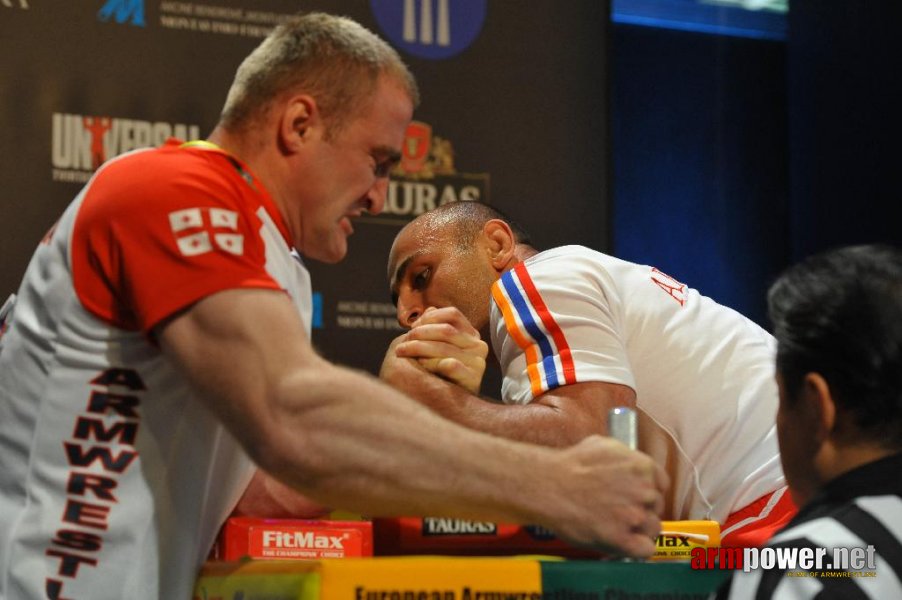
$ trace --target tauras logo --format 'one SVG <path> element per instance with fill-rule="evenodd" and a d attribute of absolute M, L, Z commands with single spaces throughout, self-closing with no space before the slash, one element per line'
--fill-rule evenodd
<path fill-rule="evenodd" d="M 307 532 L 291 532 L 263 530 L 263 544 L 264 548 L 294 548 L 303 549 L 307 548 L 326 549 L 344 549 L 342 537 L 319 534 L 311 531 Z"/>
<path fill-rule="evenodd" d="M 427 536 L 444 535 L 479 535 L 494 534 L 498 531 L 496 524 L 492 522 L 483 522 L 444 518 L 432 518 L 428 517 L 423 519 L 422 528 L 422 533 Z"/>
<path fill-rule="evenodd" d="M 415 121 L 409 124 L 402 147 L 401 161 L 393 171 L 385 204 L 382 214 L 373 220 L 377 222 L 405 222 L 438 206 L 457 201 L 476 201 L 489 202 L 489 175 L 485 173 L 459 173 L 455 165 L 455 153 L 451 141 L 433 134 L 432 126 L 427 123 Z"/>
<path fill-rule="evenodd" d="M 93 171 L 109 158 L 138 148 L 160 146 L 169 136 L 181 139 L 195 139 L 199 137 L 200 128 L 196 125 L 138 120 L 103 116 L 85 116 L 76 114 L 54 113 L 52 117 L 52 166 L 56 169 L 66 169 L 86 171 Z"/>

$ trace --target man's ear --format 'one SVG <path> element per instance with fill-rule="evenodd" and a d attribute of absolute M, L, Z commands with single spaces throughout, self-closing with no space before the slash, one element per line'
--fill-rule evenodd
<path fill-rule="evenodd" d="M 280 147 L 287 152 L 292 154 L 300 151 L 305 143 L 309 140 L 313 131 L 318 125 L 321 118 L 316 102 L 313 97 L 304 94 L 291 97 L 284 105 L 280 116 L 278 134 Z"/>
<path fill-rule="evenodd" d="M 799 400 L 806 403 L 804 414 L 808 420 L 807 426 L 814 428 L 812 432 L 817 440 L 822 443 L 830 438 L 836 438 L 838 433 L 837 428 L 841 424 L 837 422 L 837 408 L 829 385 L 821 374 L 813 372 L 805 375 Z"/>
<path fill-rule="evenodd" d="M 497 271 L 501 272 L 505 270 L 514 256 L 514 252 L 516 245 L 515 237 L 510 227 L 505 221 L 498 219 L 494 219 L 487 221 L 483 228 L 483 236 L 486 241 L 490 260 L 493 266 Z"/>

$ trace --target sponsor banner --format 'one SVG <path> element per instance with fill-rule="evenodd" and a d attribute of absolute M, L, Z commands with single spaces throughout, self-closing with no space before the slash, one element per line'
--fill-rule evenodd
<path fill-rule="evenodd" d="M 212 600 L 264 598 L 268 600 L 319 600 L 321 585 L 320 563 L 313 561 L 244 561 L 242 562 L 209 562 L 204 565 L 200 573 L 193 592 L 193 600 Z"/>
<path fill-rule="evenodd" d="M 706 600 L 729 575 L 727 571 L 694 571 L 687 563 L 681 562 L 652 563 L 607 561 L 601 562 L 577 561 L 541 562 L 543 589 L 543 600 L 692 600 Z"/>
<path fill-rule="evenodd" d="M 406 557 L 309 561 L 250 561 L 242 563 L 207 563 L 195 587 L 194 599 L 233 598 L 266 598 L 270 600 L 603 600 L 611 599 L 660 600 L 667 598 L 686 600 L 704 600 L 726 579 L 728 571 L 694 571 L 685 563 L 656 563 L 605 561 L 561 561 L 520 558 L 465 558 Z"/>
<path fill-rule="evenodd" d="M 217 598 L 266 598 L 270 600 L 486 600 L 504 598 L 508 600 L 543 600 L 540 565 L 537 561 L 511 558 L 488 558 L 468 559 L 425 557 L 408 557 L 306 561 L 250 561 L 242 563 L 208 563 L 203 569 L 195 587 L 194 598 L 206 600 Z"/>
<path fill-rule="evenodd" d="M 542 600 L 541 570 L 537 561 L 508 558 L 491 558 L 469 559 L 425 557 L 352 559 L 323 562 L 321 600 L 487 600 L 491 598 L 504 598 L 510 600 Z"/>

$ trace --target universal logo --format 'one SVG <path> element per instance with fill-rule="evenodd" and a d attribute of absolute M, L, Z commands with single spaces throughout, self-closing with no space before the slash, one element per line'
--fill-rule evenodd
<path fill-rule="evenodd" d="M 110 158 L 137 148 L 159 146 L 169 137 L 184 139 L 197 139 L 200 135 L 200 127 L 195 125 L 116 118 L 105 116 L 87 116 L 74 114 L 54 113 L 52 117 L 52 152 L 53 180 L 84 184 L 101 164 Z"/>

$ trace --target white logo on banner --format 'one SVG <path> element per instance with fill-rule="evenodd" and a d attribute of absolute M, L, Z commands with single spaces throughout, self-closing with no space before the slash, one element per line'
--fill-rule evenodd
<path fill-rule="evenodd" d="M 224 6 L 208 0 L 201 2 L 173 1 L 163 0 L 159 6 L 159 22 L 162 27 L 205 35 L 210 34 L 217 34 L 257 38 L 263 38 L 278 24 L 291 18 L 293 13 L 278 13 L 231 6 Z"/>
<path fill-rule="evenodd" d="M 380 29 L 395 46 L 418 57 L 436 60 L 448 59 L 467 49 L 479 36 L 486 18 L 488 0 L 370 0 L 370 7 Z"/>
<path fill-rule="evenodd" d="M 405 0 L 404 7 L 403 39 L 408 42 L 418 42 L 425 45 L 436 43 L 441 46 L 449 46 L 451 42 L 451 32 L 448 0 L 438 0 L 437 7 L 437 16 L 433 19 L 432 12 L 432 0 L 420 0 L 419 23 L 419 35 L 417 35 L 415 0 Z"/>
<path fill-rule="evenodd" d="M 86 182 L 97 168 L 108 159 L 138 148 L 160 146 L 169 136 L 184 140 L 200 138 L 200 129 L 198 125 L 165 122 L 161 121 L 154 122 L 105 116 L 52 113 L 52 135 L 51 158 L 53 180 L 80 183 Z"/>
<path fill-rule="evenodd" d="M 212 242 L 209 230 L 175 236 L 180 253 L 184 256 L 188 257 L 200 255 L 214 250 L 214 242 L 219 249 L 234 255 L 243 255 L 243 235 L 235 233 L 212 232 Z M 171 230 L 176 234 L 180 234 L 189 229 L 193 230 L 204 227 L 204 209 L 198 208 L 191 208 L 172 212 L 168 214 Z M 238 212 L 217 208 L 208 209 L 210 229 L 230 229 L 237 232 L 238 226 Z"/>

